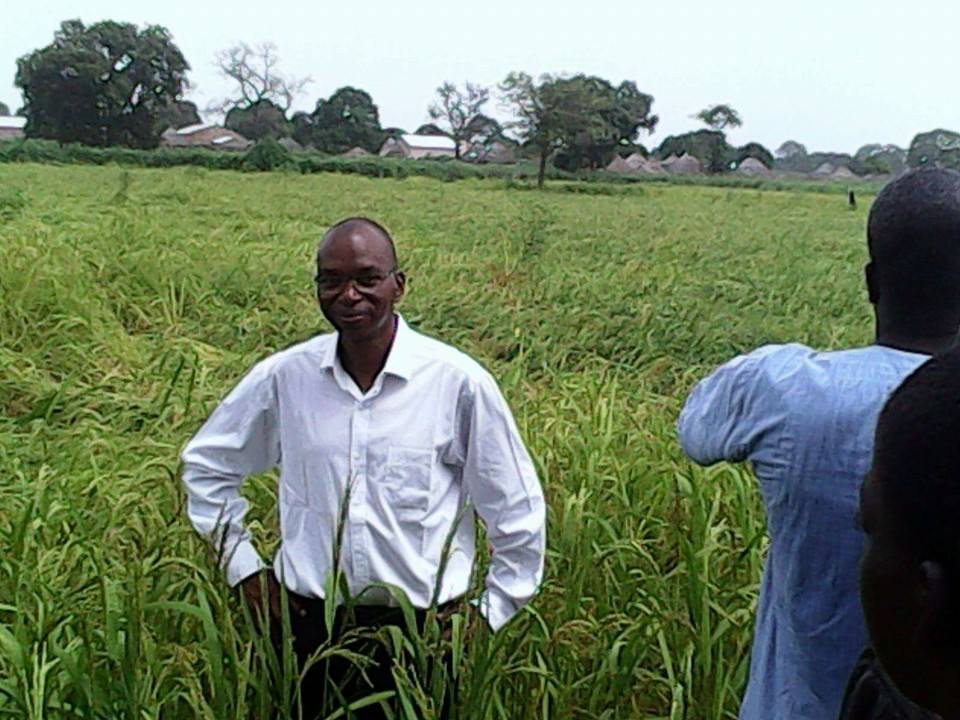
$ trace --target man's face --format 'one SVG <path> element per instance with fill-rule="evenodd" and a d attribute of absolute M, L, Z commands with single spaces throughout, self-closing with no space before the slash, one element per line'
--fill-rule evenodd
<path fill-rule="evenodd" d="M 317 293 L 321 309 L 324 315 L 342 336 L 357 340 L 370 340 L 392 331 L 394 303 L 403 295 L 405 277 L 395 269 L 395 259 L 388 241 L 373 227 L 365 225 L 352 225 L 338 231 L 328 237 L 318 253 Z"/>
<path fill-rule="evenodd" d="M 861 488 L 860 501 L 861 522 L 867 537 L 861 564 L 860 583 L 861 599 L 871 640 L 883 667 L 900 690 L 913 701 L 926 708 L 936 710 L 930 674 L 931 663 L 936 663 L 936 654 L 925 635 L 921 619 L 928 609 L 924 607 L 921 561 L 909 552 L 896 529 L 897 511 L 884 497 L 883 468 L 875 463 Z"/>

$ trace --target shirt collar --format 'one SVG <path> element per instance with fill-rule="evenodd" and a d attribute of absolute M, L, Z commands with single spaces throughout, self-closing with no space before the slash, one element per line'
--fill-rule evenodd
<path fill-rule="evenodd" d="M 406 323 L 402 316 L 396 313 L 397 323 L 394 339 L 385 364 L 382 373 L 396 376 L 408 381 L 412 376 L 416 361 L 416 333 Z M 336 333 L 334 333 L 334 341 L 329 343 L 320 359 L 321 368 L 332 370 L 337 362 L 337 344 Z"/>
<path fill-rule="evenodd" d="M 412 376 L 416 360 L 416 334 L 406 323 L 401 315 L 396 313 L 397 325 L 393 342 L 383 369 L 383 373 L 393 375 L 408 381 Z"/>

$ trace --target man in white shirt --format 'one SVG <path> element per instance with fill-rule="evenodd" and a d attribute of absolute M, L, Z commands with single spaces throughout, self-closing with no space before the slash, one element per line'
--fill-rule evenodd
<path fill-rule="evenodd" d="M 259 612 L 266 587 L 272 616 L 280 616 L 279 582 L 290 592 L 296 651 L 302 661 L 323 639 L 323 597 L 331 573 L 339 512 L 350 485 L 339 562 L 351 595 L 366 607 L 373 627 L 390 621 L 391 595 L 378 583 L 399 586 L 417 609 L 452 603 L 467 593 L 475 556 L 474 512 L 460 512 L 467 505 L 484 521 L 492 555 L 479 610 L 496 632 L 534 595 L 542 579 L 545 545 L 545 503 L 539 481 L 510 412 L 492 377 L 476 362 L 455 349 L 414 331 L 393 311 L 406 286 L 389 232 L 371 220 L 351 217 L 327 231 L 317 251 L 317 293 L 322 312 L 338 332 L 321 335 L 272 356 L 256 365 L 221 403 L 182 453 L 188 514 L 196 529 L 222 551 L 228 583 L 240 587 L 250 607 Z M 239 493 L 245 477 L 278 466 L 281 545 L 269 573 L 242 521 L 248 505 Z M 305 717 L 329 703 L 321 689 L 303 697 Z M 452 529 L 454 533 L 443 577 L 438 580 L 444 544 Z M 389 658 L 380 658 L 382 678 L 389 683 Z"/>

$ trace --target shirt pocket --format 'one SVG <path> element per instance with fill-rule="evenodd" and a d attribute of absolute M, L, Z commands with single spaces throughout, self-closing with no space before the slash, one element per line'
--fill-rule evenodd
<path fill-rule="evenodd" d="M 421 520 L 429 508 L 433 459 L 433 449 L 396 446 L 389 446 L 385 470 L 387 493 L 394 515 L 401 521 Z"/>

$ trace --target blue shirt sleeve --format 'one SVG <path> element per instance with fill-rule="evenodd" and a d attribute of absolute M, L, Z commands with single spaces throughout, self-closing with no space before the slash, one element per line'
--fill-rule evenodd
<path fill-rule="evenodd" d="M 781 397 L 765 368 L 770 355 L 784 349 L 783 346 L 767 346 L 747 355 L 740 356 L 721 366 L 697 384 L 688 397 L 678 419 L 678 433 L 682 449 L 695 462 L 701 465 L 710 465 L 720 461 L 737 462 L 750 458 L 760 442 L 778 427 L 782 417 Z"/>

